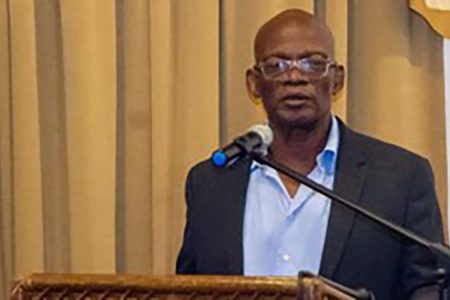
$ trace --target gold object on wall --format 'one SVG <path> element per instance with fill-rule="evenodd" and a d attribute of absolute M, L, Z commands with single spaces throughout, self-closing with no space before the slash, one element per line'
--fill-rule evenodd
<path fill-rule="evenodd" d="M 418 13 L 425 18 L 432 27 L 435 30 L 441 35 L 447 38 L 450 38 L 450 9 L 448 9 L 450 6 L 450 0 L 433 0 L 435 1 L 427 0 L 410 0 L 410 8 Z"/>

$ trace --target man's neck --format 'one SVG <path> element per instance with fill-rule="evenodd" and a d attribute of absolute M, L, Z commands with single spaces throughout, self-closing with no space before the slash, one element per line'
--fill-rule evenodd
<path fill-rule="evenodd" d="M 326 144 L 332 122 L 332 118 L 330 116 L 326 121 L 312 129 L 292 128 L 273 128 L 275 133 L 273 142 L 271 146 L 271 154 L 275 160 L 288 166 L 298 172 L 305 174 L 307 174 L 312 171 L 316 164 L 316 157 L 323 149 Z"/>

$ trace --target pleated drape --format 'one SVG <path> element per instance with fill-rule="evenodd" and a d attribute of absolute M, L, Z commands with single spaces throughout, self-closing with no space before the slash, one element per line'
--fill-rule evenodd
<path fill-rule="evenodd" d="M 172 273 L 184 226 L 184 180 L 189 166 L 207 157 L 214 149 L 251 125 L 265 119 L 257 99 L 249 99 L 245 86 L 245 70 L 253 65 L 253 38 L 259 26 L 270 17 L 286 8 L 297 7 L 313 13 L 330 24 L 335 36 L 337 60 L 347 67 L 347 85 L 334 101 L 333 110 L 351 126 L 366 133 L 404 146 L 429 158 L 433 162 L 442 211 L 446 211 L 446 171 L 442 58 L 442 39 L 417 15 L 408 8 L 408 1 L 368 0 L 326 1 L 314 0 L 217 0 L 0 0 L 0 294 L 7 296 L 12 278 L 32 272 L 78 272 L 166 274 Z"/>

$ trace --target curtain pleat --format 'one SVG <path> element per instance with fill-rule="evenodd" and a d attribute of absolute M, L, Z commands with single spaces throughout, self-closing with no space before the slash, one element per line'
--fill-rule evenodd
<path fill-rule="evenodd" d="M 12 126 L 11 89 L 11 76 L 10 29 L 9 4 L 7 0 L 0 0 L 0 275 L 0 297 L 6 296 L 9 290 L 15 267 L 14 240 L 13 228 L 14 220 L 13 185 L 12 175 L 13 171 L 12 146 L 11 131 Z"/>
<path fill-rule="evenodd" d="M 39 119 L 39 109 L 37 79 L 37 61 L 35 27 L 35 9 L 34 2 L 23 0 L 9 2 L 9 16 L 10 36 L 9 40 L 10 60 L 11 124 L 10 132 L 6 138 L 12 139 L 12 165 L 11 184 L 14 192 L 12 201 L 13 209 L 13 229 L 14 273 L 21 274 L 42 270 L 44 266 L 44 249 L 42 181 L 41 170 L 42 165 L 40 144 L 41 130 Z"/>
<path fill-rule="evenodd" d="M 253 65 L 253 38 L 260 25 L 276 13 L 293 6 L 312 12 L 330 25 L 335 36 L 336 60 L 348 68 L 346 87 L 334 100 L 333 111 L 355 129 L 413 150 L 430 159 L 434 168 L 442 212 L 446 211 L 446 172 L 442 54 L 442 38 L 433 31 L 427 23 L 409 9 L 407 0 L 348 0 L 344 1 L 282 0 L 213 1 L 209 0 L 13 0 L 0 0 L 0 295 L 7 297 L 12 278 L 32 272 L 78 272 L 172 274 L 185 220 L 184 182 L 188 168 L 250 126 L 265 121 L 260 99 L 250 99 L 245 88 L 245 71 Z"/>
<path fill-rule="evenodd" d="M 117 69 L 122 71 L 117 73 L 117 106 L 118 110 L 117 123 L 117 166 L 116 199 L 117 207 L 116 214 L 117 220 L 116 227 L 117 267 L 119 271 L 144 273 L 152 269 L 152 239 L 154 235 L 151 229 L 152 212 L 151 183 L 151 122 L 151 85 L 149 13 L 150 9 L 148 1 L 139 0 L 137 1 L 116 1 L 117 37 Z"/>
<path fill-rule="evenodd" d="M 402 146 L 418 153 L 430 159 L 433 166 L 441 208 L 445 221 L 446 211 L 446 173 L 444 95 L 442 38 L 435 33 L 422 18 L 409 10 L 407 1 L 396 1 L 382 0 L 374 2 L 369 1 L 351 0 L 349 4 L 349 31 L 348 105 L 348 123 L 356 129 L 371 135 Z"/>
<path fill-rule="evenodd" d="M 36 0 L 35 5 L 35 24 L 38 102 L 38 115 L 40 127 L 40 142 L 43 210 L 44 258 L 45 269 L 52 272 L 67 272 L 71 269 L 70 255 L 71 251 L 69 231 L 70 217 L 69 203 L 66 118 L 65 97 L 63 63 L 62 34 L 59 2 L 55 0 Z"/>
<path fill-rule="evenodd" d="M 71 272 L 115 272 L 115 229 L 116 132 L 116 52 L 115 9 L 114 2 L 107 0 L 92 1 L 88 0 L 79 1 L 60 1 L 61 9 L 63 64 L 66 98 L 59 101 L 65 101 L 66 112 L 67 140 L 68 180 L 69 188 L 70 230 L 69 234 L 71 247 Z"/>

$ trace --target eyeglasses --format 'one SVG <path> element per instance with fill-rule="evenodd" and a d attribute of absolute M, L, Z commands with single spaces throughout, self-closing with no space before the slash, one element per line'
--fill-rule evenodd
<path fill-rule="evenodd" d="M 260 70 L 264 77 L 271 79 L 275 78 L 287 72 L 293 68 L 293 67 L 297 67 L 301 72 L 311 80 L 317 80 L 327 76 L 330 68 L 336 66 L 336 62 L 332 60 L 323 58 L 309 57 L 298 59 L 293 60 L 289 59 L 277 58 L 274 57 L 260 62 L 255 67 Z"/>

